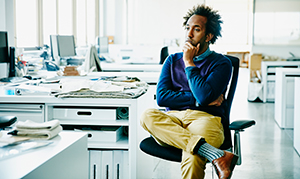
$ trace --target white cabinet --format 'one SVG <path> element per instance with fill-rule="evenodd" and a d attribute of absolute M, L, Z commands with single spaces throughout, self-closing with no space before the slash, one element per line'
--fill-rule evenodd
<path fill-rule="evenodd" d="M 295 78 L 295 86 L 294 90 L 298 92 L 296 94 L 295 92 L 294 101 L 294 134 L 294 147 L 296 151 L 300 154 L 300 109 L 300 92 L 299 94 L 300 88 L 300 78 L 298 77 L 299 78 Z"/>
<path fill-rule="evenodd" d="M 294 93 L 295 95 L 294 86 L 294 81 L 295 77 L 300 77 L 300 68 L 276 68 L 276 72 L 275 93 L 275 120 L 281 129 L 282 128 L 293 128 L 294 126 Z"/>
<path fill-rule="evenodd" d="M 263 91 L 263 102 L 274 102 L 275 100 L 275 78 L 276 68 L 299 68 L 300 66 L 300 61 L 262 61 L 261 66 L 262 77 Z"/>
<path fill-rule="evenodd" d="M 150 173 L 151 167 L 146 166 L 152 164 L 151 158 L 139 150 L 139 145 L 140 141 L 149 135 L 140 125 L 139 119 L 142 113 L 148 108 L 153 107 L 153 93 L 148 92 L 138 98 L 134 99 L 119 99 L 97 98 L 66 98 L 56 103 L 46 103 L 45 109 L 46 117 L 46 121 L 58 119 L 63 127 L 64 130 L 71 130 L 79 132 L 88 132 L 88 146 L 90 157 L 90 178 L 122 178 L 126 179 L 137 178 L 152 178 L 146 175 Z M 118 151 L 122 151 L 121 155 Z"/>
<path fill-rule="evenodd" d="M 9 115 L 16 116 L 18 121 L 22 121 L 31 120 L 35 122 L 44 122 L 44 104 L 24 104 L 6 103 L 1 103 L 0 106 L 0 115 L 2 116 Z"/>
<path fill-rule="evenodd" d="M 138 178 L 149 179 L 153 176 L 149 175 L 153 166 L 153 161 L 152 157 L 140 151 L 139 146 L 140 142 L 150 135 L 140 125 L 140 115 L 148 108 L 153 108 L 154 104 L 154 91 L 149 89 L 146 93 L 137 98 L 132 99 L 102 98 L 56 98 L 52 96 L 27 96 L 0 95 L 0 115 L 16 115 L 21 120 L 29 119 L 37 122 L 41 122 L 58 119 L 63 127 L 80 132 L 83 131 L 88 131 L 90 137 L 88 139 L 88 149 L 91 151 L 108 151 L 123 150 L 123 161 L 127 161 L 129 162 L 118 167 L 123 167 L 123 172 L 120 173 L 119 177 L 133 179 Z M 115 127 L 121 127 L 122 136 L 119 138 L 107 140 L 98 140 L 97 136 L 111 136 L 114 135 L 113 131 L 109 131 L 110 134 L 100 135 L 101 128 L 112 128 Z M 90 164 L 91 170 L 95 167 Z"/>
<path fill-rule="evenodd" d="M 54 142 L 47 146 L 33 149 L 29 151 L 18 154 L 16 156 L 5 159 L 0 160 L 0 169 L 1 179 L 15 179 L 19 178 L 26 179 L 70 179 L 84 179 L 88 178 L 88 152 L 86 149 L 87 142 L 87 138 L 86 134 L 75 133 L 67 132 L 62 132 L 56 137 L 50 140 Z"/>

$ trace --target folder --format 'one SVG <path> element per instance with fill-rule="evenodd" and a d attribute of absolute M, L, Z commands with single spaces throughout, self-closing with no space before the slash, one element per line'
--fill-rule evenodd
<path fill-rule="evenodd" d="M 121 178 L 125 179 L 129 179 L 129 154 L 128 150 L 124 150 L 123 153 L 123 177 Z"/>
<path fill-rule="evenodd" d="M 89 150 L 89 159 L 90 163 L 89 170 L 90 170 L 89 175 L 89 179 L 100 179 L 101 177 L 100 172 L 101 172 L 100 168 L 101 170 L 101 151 L 99 150 Z"/>
<path fill-rule="evenodd" d="M 123 151 L 121 150 L 114 150 L 113 153 L 113 179 L 121 179 L 125 178 L 123 176 Z"/>
<path fill-rule="evenodd" d="M 113 179 L 113 151 L 108 151 L 104 150 L 103 152 L 102 150 L 102 158 L 101 162 L 102 160 L 101 169 L 101 179 Z"/>

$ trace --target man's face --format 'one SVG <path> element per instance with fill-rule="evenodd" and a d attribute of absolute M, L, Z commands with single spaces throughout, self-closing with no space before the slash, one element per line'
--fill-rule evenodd
<path fill-rule="evenodd" d="M 198 43 L 200 43 L 200 50 L 203 48 L 206 41 L 206 26 L 207 18 L 203 16 L 197 15 L 192 15 L 187 22 L 185 29 L 186 29 L 186 42 L 190 42 L 193 46 L 197 46 Z"/>

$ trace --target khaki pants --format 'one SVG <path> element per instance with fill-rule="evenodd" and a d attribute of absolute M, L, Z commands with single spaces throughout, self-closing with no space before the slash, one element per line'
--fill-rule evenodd
<path fill-rule="evenodd" d="M 201 138 L 204 138 L 206 142 L 215 147 L 218 148 L 220 147 L 224 140 L 223 127 L 221 123 L 221 118 L 208 114 L 208 113 L 196 110 L 173 111 L 163 112 L 156 109 L 148 109 L 142 114 L 141 119 L 141 126 L 151 134 L 156 140 L 160 145 L 170 145 L 178 148 L 183 150 L 183 152 L 181 164 L 182 178 L 187 179 L 197 179 L 204 178 L 204 172 L 205 168 L 206 160 L 205 158 L 193 153 L 193 149 Z"/>

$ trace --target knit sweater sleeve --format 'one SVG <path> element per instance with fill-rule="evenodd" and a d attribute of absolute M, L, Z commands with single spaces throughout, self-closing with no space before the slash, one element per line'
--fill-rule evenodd
<path fill-rule="evenodd" d="M 164 63 L 159 79 L 157 86 L 157 90 L 156 94 L 157 100 L 157 104 L 160 106 L 176 109 L 183 107 L 191 106 L 195 106 L 196 101 L 191 92 L 192 91 L 177 91 L 173 89 L 171 67 L 170 68 L 172 61 L 172 56 L 169 56 Z"/>
<path fill-rule="evenodd" d="M 206 106 L 210 103 L 217 99 L 222 93 L 225 93 L 228 84 L 231 76 L 232 66 L 229 60 L 225 57 L 223 57 L 216 61 L 216 63 L 211 66 L 209 70 L 208 75 L 203 75 L 205 76 L 200 75 L 200 69 L 196 67 L 188 67 L 185 69 L 191 91 L 197 102 L 202 106 Z"/>

